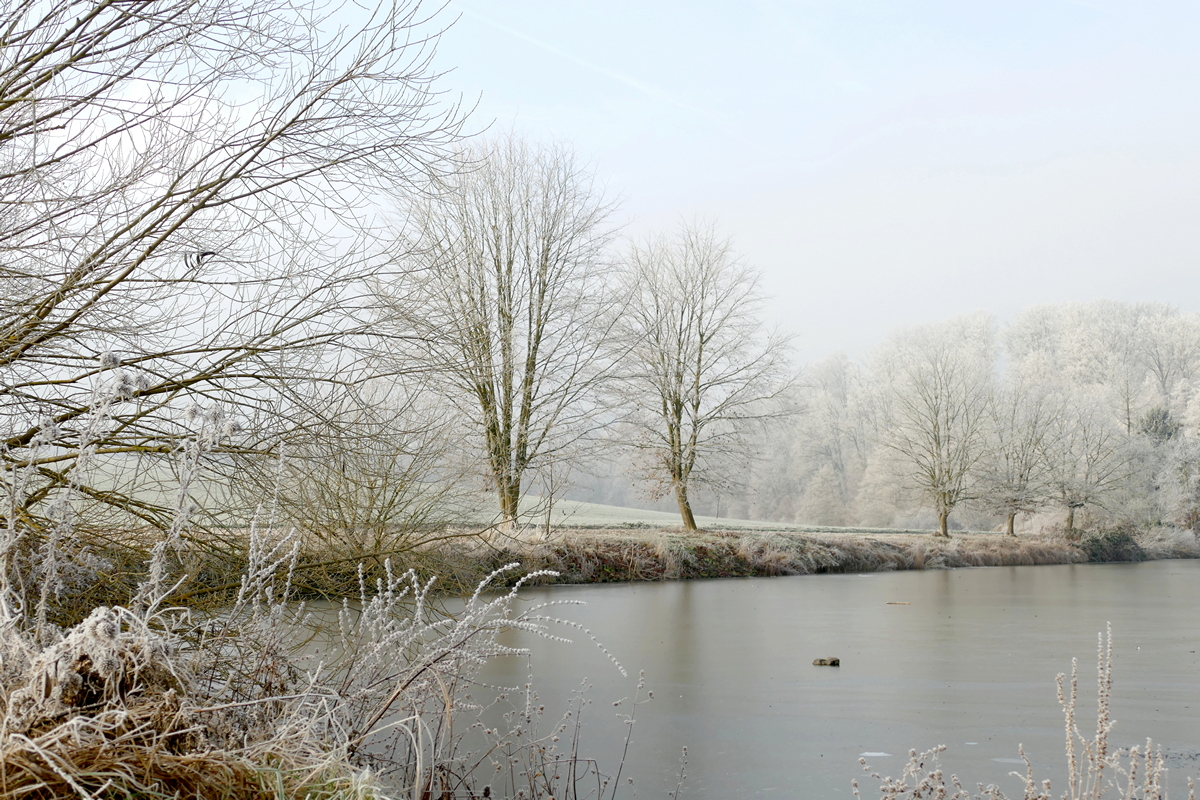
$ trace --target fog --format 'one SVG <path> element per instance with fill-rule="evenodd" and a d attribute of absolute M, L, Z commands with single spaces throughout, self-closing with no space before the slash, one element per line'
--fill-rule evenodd
<path fill-rule="evenodd" d="M 448 10 L 462 15 L 442 40 L 438 62 L 450 70 L 443 87 L 478 102 L 477 122 L 572 142 L 625 203 L 622 208 L 630 231 L 657 229 L 697 216 L 718 220 L 748 261 L 764 271 L 773 316 L 797 332 L 802 360 L 817 361 L 835 348 L 861 352 L 895 327 L 983 309 L 1009 319 L 1025 305 L 1102 298 L 1171 302 L 1196 311 L 1200 282 L 1192 269 L 1200 250 L 1190 224 L 1200 210 L 1196 145 L 1198 58 L 1189 34 L 1198 9 L 1178 1 L 1137 7 L 1103 2 L 928 4 L 900 7 L 880 2 L 837 4 L 598 3 L 453 1 Z"/>
<path fill-rule="evenodd" d="M 33 0 L 0 8 L 0 690 L 4 788 L 24 797 L 144 795 L 164 785 L 198 797 L 218 781 L 229 796 L 326 796 L 553 797 L 624 786 L 576 749 L 580 715 L 547 730 L 525 665 L 509 691 L 478 677 L 516 631 L 556 641 L 590 629 L 521 604 L 518 591 L 578 556 L 583 581 L 998 563 L 1196 557 L 1200 518 L 1200 311 L 1196 307 L 1195 9 L 1074 3 L 936 4 L 571 4 L 397 0 L 376 5 L 217 2 Z M 712 630 L 788 643 L 745 619 L 812 620 L 817 603 L 763 598 Z M 305 596 L 331 599 L 339 612 L 313 662 L 292 659 Z M 921 535 L 886 541 L 843 535 L 848 561 L 809 535 L 773 536 L 779 522 Z M 968 631 L 1012 639 L 994 613 L 963 623 L 963 596 L 933 592 L 927 605 Z M 614 503 L 667 502 L 678 520 L 609 507 L 589 524 L 572 495 Z M 710 702 L 703 716 L 730 732 L 756 678 L 720 675 L 736 692 L 733 712 Z M 914 629 L 913 674 L 928 686 L 928 656 L 958 646 Z M 1136 600 L 1193 611 L 1152 570 Z M 923 609 L 889 590 L 872 601 L 878 620 Z M 720 531 L 707 514 L 772 521 L 747 536 Z M 846 648 L 847 671 L 901 663 Z M 1109 658 L 1100 652 L 1099 718 L 1109 719 Z M 444 619 L 435 608 L 439 587 L 471 597 Z M 916 743 L 911 735 L 843 748 L 843 755 Z M 783 753 L 768 757 L 795 778 L 809 769 Z M 513 711 L 492 729 L 487 714 L 511 700 Z M 1088 752 L 1109 753 L 1103 723 Z M 1088 763 L 1095 784 L 1115 761 Z M 1012 535 L 949 537 L 964 528 Z M 688 656 L 683 672 L 718 666 Z M 761 662 L 735 641 L 739 664 Z M 1152 772 L 1141 794 L 1163 796 Z M 936 612 L 925 627 L 952 633 Z M 665 617 L 672 636 L 692 623 Z"/>

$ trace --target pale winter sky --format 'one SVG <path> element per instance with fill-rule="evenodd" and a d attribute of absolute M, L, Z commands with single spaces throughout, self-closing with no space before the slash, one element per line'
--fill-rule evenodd
<path fill-rule="evenodd" d="M 763 270 L 772 317 L 795 332 L 802 360 L 817 360 L 837 348 L 859 354 L 895 327 L 985 309 L 1005 320 L 1027 305 L 1099 298 L 1164 301 L 1193 312 L 1200 306 L 1200 3 L 1144 0 L 945 0 L 848 2 L 647 0 L 450 0 L 443 20 L 462 15 L 443 38 L 437 61 L 447 74 L 442 87 L 478 101 L 477 122 L 570 142 L 623 201 L 620 214 L 633 234 L 674 226 L 680 219 L 714 218 L 748 261 Z"/>

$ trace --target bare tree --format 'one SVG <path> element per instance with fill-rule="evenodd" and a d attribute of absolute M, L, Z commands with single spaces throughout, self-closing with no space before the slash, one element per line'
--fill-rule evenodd
<path fill-rule="evenodd" d="M 339 28 L 317 11 L 285 1 L 66 0 L 55 3 L 14 1 L 0 11 L 0 457 L 9 489 L 23 472 L 14 514 L 35 523 L 39 507 L 66 487 L 157 525 L 168 510 L 125 493 L 101 490 L 83 467 L 88 460 L 172 455 L 187 434 L 185 405 L 240 407 L 240 416 L 255 422 L 237 449 L 255 449 L 280 434 L 278 393 L 321 373 L 327 350 L 367 331 L 369 298 L 360 276 L 377 268 L 356 224 L 376 188 L 409 182 L 435 163 L 460 126 L 457 109 L 440 107 L 429 62 L 437 36 L 418 0 L 351 9 L 359 28 Z"/>
<path fill-rule="evenodd" d="M 464 152 L 461 169 L 437 183 L 428 195 L 407 205 L 407 235 L 402 242 L 402 263 L 412 270 L 411 281 L 381 288 L 390 305 L 392 326 L 412 337 L 416 360 L 428 365 L 481 442 L 487 479 L 498 497 L 501 525 L 512 530 L 519 520 L 520 502 L 532 476 L 543 473 L 569 454 L 594 422 L 594 384 L 603 373 L 613 306 L 603 280 L 604 253 L 611 236 L 607 221 L 611 208 L 571 152 L 563 146 L 542 147 L 510 135 Z"/>
<path fill-rule="evenodd" d="M 987 315 L 977 314 L 942 323 L 907 329 L 893 336 L 890 342 L 876 355 L 876 372 L 885 386 L 887 421 L 882 443 L 898 457 L 906 484 L 932 504 L 938 517 L 938 535 L 948 537 L 948 516 L 959 503 L 972 498 L 974 469 L 985 456 L 985 433 L 995 357 L 994 323 Z"/>
<path fill-rule="evenodd" d="M 789 337 L 763 328 L 757 273 L 734 257 L 729 241 L 720 239 L 711 227 L 685 226 L 672 238 L 660 237 L 632 247 L 624 271 L 628 301 L 618 324 L 628 353 L 622 358 L 621 400 L 633 430 L 632 442 L 642 458 L 642 468 L 657 496 L 674 495 L 686 530 L 697 530 L 689 492 L 694 486 L 737 484 L 729 468 L 750 455 L 748 436 L 756 427 L 787 412 L 785 397 L 792 380 L 789 370 Z"/>
<path fill-rule="evenodd" d="M 1066 510 L 1065 527 L 1068 537 L 1077 538 L 1076 513 L 1087 506 L 1105 506 L 1113 494 L 1128 484 L 1136 469 L 1129 448 L 1129 439 L 1104 408 L 1101 400 L 1076 392 L 1066 412 L 1059 417 L 1061 426 L 1055 437 L 1056 445 L 1051 452 L 1049 461 L 1052 496 Z"/>
<path fill-rule="evenodd" d="M 1047 502 L 1050 489 L 1050 459 L 1060 427 L 1059 417 L 1064 409 L 1043 387 L 1030 387 L 1018 383 L 999 389 L 989 403 L 985 431 L 987 456 L 980 461 L 976 476 L 978 499 L 984 510 L 1005 515 L 1007 536 L 1015 536 L 1015 519 L 1018 514 L 1034 512 Z"/>

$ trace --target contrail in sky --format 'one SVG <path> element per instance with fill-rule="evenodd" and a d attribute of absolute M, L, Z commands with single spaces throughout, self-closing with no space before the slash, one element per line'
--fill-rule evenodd
<path fill-rule="evenodd" d="M 687 105 L 658 89 L 618 72 L 582 59 L 570 53 L 522 32 L 497 22 L 460 6 L 460 11 L 465 15 L 484 23 L 546 51 L 565 59 L 581 67 L 614 80 L 650 97 L 667 103 L 690 112 L 704 114 L 701 110 Z"/>

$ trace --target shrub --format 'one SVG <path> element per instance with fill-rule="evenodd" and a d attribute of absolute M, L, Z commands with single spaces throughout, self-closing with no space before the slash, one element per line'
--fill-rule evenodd
<path fill-rule="evenodd" d="M 1146 560 L 1147 555 L 1139 543 L 1137 536 L 1138 532 L 1132 525 L 1127 524 L 1109 528 L 1103 528 L 1085 534 L 1077 544 L 1087 556 L 1088 562 L 1134 562 Z"/>

